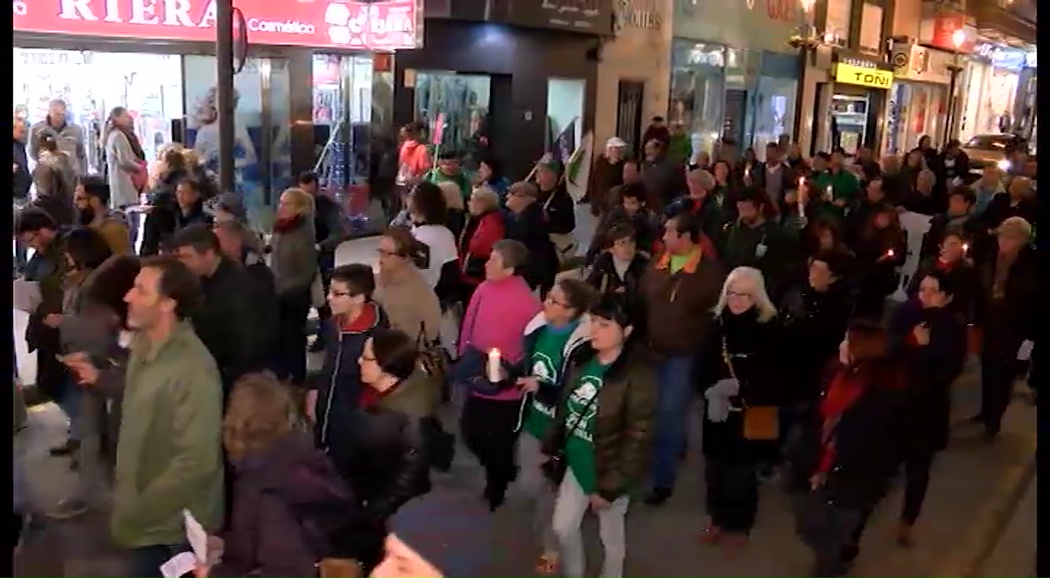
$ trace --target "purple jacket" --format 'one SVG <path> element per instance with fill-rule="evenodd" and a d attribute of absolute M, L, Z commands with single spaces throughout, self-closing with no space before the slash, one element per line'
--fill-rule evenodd
<path fill-rule="evenodd" d="M 224 534 L 225 548 L 222 561 L 212 569 L 211 575 L 230 577 L 252 575 L 266 577 L 317 576 L 315 565 L 323 557 L 342 554 L 328 551 L 331 547 L 329 538 L 341 528 L 347 529 L 360 523 L 360 505 L 324 454 L 315 448 L 309 434 L 296 432 L 276 441 L 270 447 L 235 464 L 234 500 L 230 526 Z"/>

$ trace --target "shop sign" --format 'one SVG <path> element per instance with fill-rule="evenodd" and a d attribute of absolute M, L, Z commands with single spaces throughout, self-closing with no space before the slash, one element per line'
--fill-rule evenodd
<path fill-rule="evenodd" d="M 625 26 L 635 28 L 657 30 L 662 28 L 664 21 L 664 17 L 660 7 L 662 3 L 658 0 L 617 0 L 615 8 L 616 21 L 614 26 L 617 33 Z"/>
<path fill-rule="evenodd" d="M 1019 72 L 1025 67 L 1027 60 L 1027 52 L 1021 49 L 1007 47 L 1005 46 L 987 43 L 977 44 L 975 52 L 979 55 L 990 60 L 993 67 L 1015 72 Z"/>
<path fill-rule="evenodd" d="M 842 83 L 855 85 L 883 90 L 888 90 L 892 85 L 894 76 L 893 72 L 870 67 L 860 66 L 843 62 L 839 62 L 836 66 L 834 81 Z"/>
<path fill-rule="evenodd" d="M 892 56 L 892 63 L 894 67 L 894 75 L 897 79 L 942 84 L 949 84 L 951 80 L 951 68 L 956 55 L 912 44 L 896 46 Z"/>
<path fill-rule="evenodd" d="M 608 36 L 613 35 L 614 17 L 613 0 L 512 0 L 508 3 L 508 24 L 526 27 L 561 30 Z"/>
<path fill-rule="evenodd" d="M 250 43 L 369 50 L 389 50 L 417 48 L 421 42 L 421 18 L 417 17 L 417 0 L 380 0 L 376 2 L 341 0 L 294 2 L 270 0 L 235 0 L 235 6 L 243 12 Z M 215 42 L 215 0 L 55 0 L 49 3 L 14 0 L 14 30 L 18 31 L 92 36 Z"/>
<path fill-rule="evenodd" d="M 920 27 L 920 41 L 924 44 L 936 48 L 949 51 L 957 51 L 963 53 L 971 53 L 975 47 L 974 33 L 966 27 L 967 17 L 965 13 L 945 13 L 936 15 L 932 18 L 926 20 Z M 957 48 L 954 44 L 954 35 L 957 30 L 961 30 L 965 33 L 962 45 Z"/>

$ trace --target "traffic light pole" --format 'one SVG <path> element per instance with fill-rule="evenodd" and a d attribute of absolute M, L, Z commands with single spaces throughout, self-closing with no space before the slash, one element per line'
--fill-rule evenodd
<path fill-rule="evenodd" d="M 218 175 L 221 192 L 234 192 L 234 155 L 235 139 L 234 124 L 235 120 L 234 85 L 234 46 L 233 25 L 234 19 L 233 0 L 215 0 L 216 14 L 216 52 L 217 64 L 216 87 L 216 107 L 219 136 Z"/>

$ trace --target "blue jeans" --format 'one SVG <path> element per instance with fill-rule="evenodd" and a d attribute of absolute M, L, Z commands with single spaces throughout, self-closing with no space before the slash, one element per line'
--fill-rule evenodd
<path fill-rule="evenodd" d="M 160 567 L 177 554 L 190 550 L 190 546 L 186 544 L 179 544 L 175 545 L 155 545 L 132 549 L 130 555 L 128 576 L 139 578 L 162 578 Z"/>
<path fill-rule="evenodd" d="M 673 488 L 675 481 L 681 453 L 685 447 L 689 410 L 694 394 L 695 357 L 669 357 L 657 364 L 657 376 L 659 395 L 656 428 L 653 441 L 652 462 L 652 481 L 655 488 Z"/>
<path fill-rule="evenodd" d="M 59 406 L 69 419 L 69 432 L 68 439 L 72 442 L 76 442 L 80 441 L 81 435 L 80 411 L 82 392 L 79 385 L 70 380 L 67 384 L 61 396 L 57 401 Z"/>

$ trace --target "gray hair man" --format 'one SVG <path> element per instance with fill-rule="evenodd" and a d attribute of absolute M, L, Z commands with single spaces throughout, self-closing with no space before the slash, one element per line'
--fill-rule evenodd
<path fill-rule="evenodd" d="M 59 151 L 66 153 L 71 160 L 78 175 L 87 174 L 88 163 L 84 132 L 82 128 L 78 125 L 67 122 L 67 105 L 62 99 L 54 99 L 49 103 L 48 114 L 45 119 L 34 124 L 30 129 L 28 143 L 30 157 L 35 161 L 39 159 L 40 151 L 36 145 L 38 136 L 43 132 L 48 131 L 54 134 Z"/>

